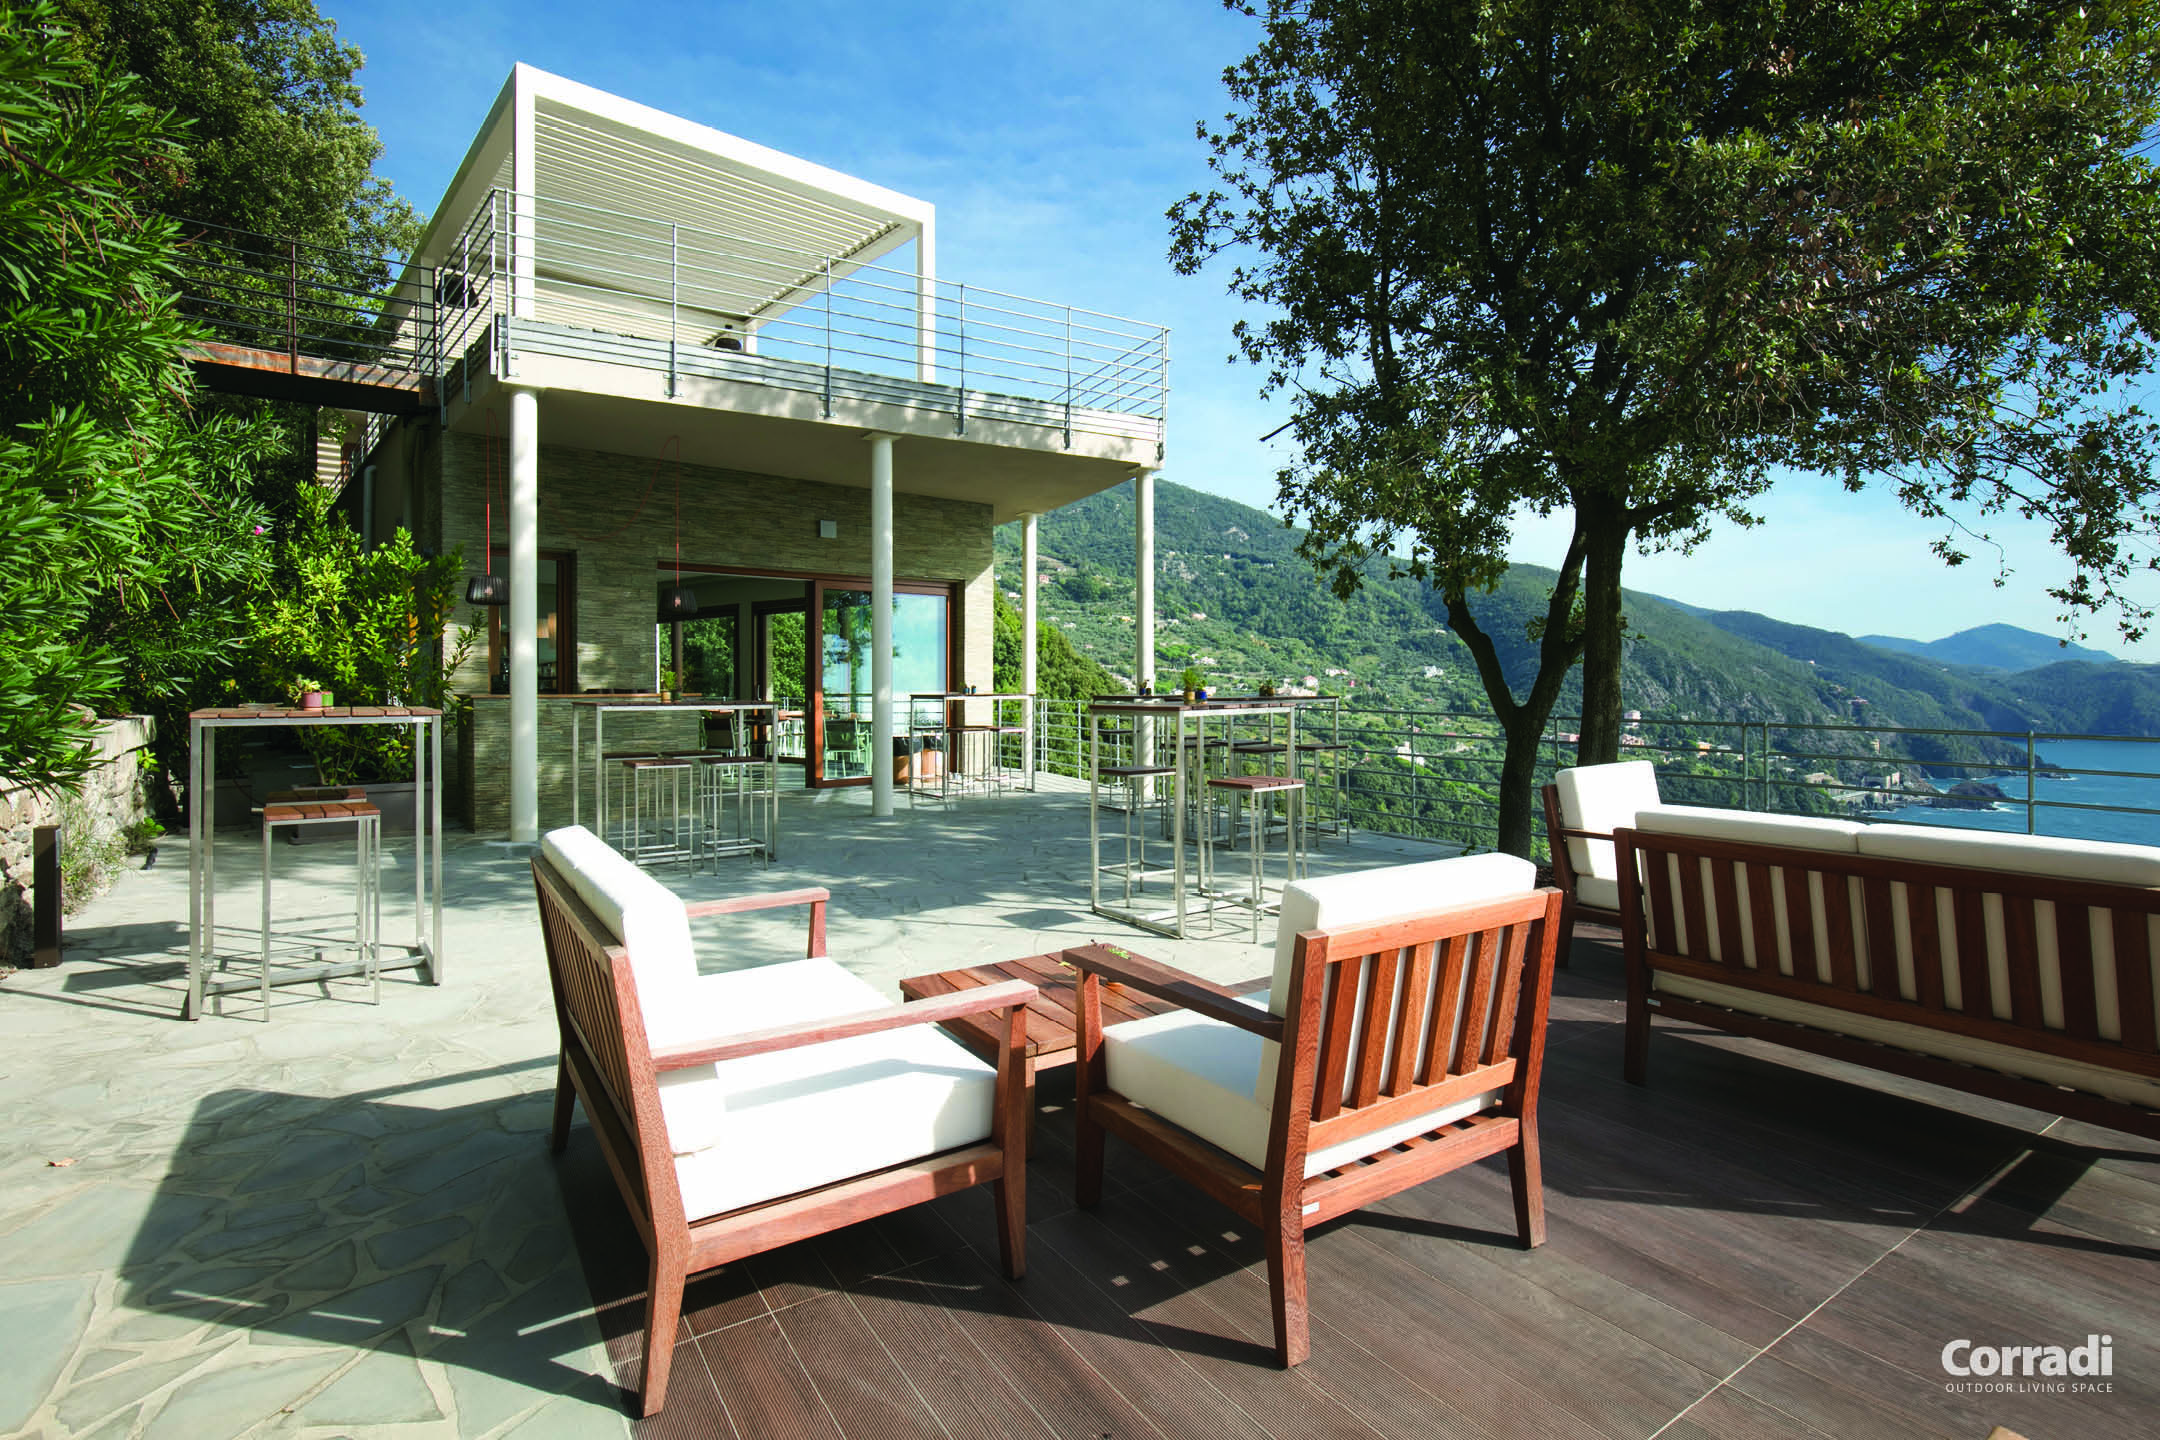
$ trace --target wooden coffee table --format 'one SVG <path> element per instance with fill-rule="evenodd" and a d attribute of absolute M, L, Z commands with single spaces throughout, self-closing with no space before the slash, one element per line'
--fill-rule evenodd
<path fill-rule="evenodd" d="M 1027 980 L 1039 988 L 1027 1007 L 1026 1076 L 1028 1114 L 1034 1114 L 1033 1090 L 1036 1071 L 1074 1064 L 1078 1015 L 1077 974 L 1061 960 L 1061 951 L 1021 959 L 906 978 L 899 982 L 901 993 L 911 1001 L 1015 979 Z M 1099 987 L 1105 1025 L 1156 1015 L 1178 1007 L 1109 981 Z M 1001 1029 L 992 1012 L 946 1022 L 944 1028 L 982 1057 L 994 1061 L 1002 1041 Z M 1265 975 L 1227 988 L 1241 994 L 1265 991 L 1271 980 Z"/>

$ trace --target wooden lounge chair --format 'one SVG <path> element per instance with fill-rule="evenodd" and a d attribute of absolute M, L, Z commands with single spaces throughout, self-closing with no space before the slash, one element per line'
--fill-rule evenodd
<path fill-rule="evenodd" d="M 662 1409 L 686 1278 L 733 1260 L 976 1185 L 994 1182 L 1000 1256 L 1014 1279 L 1025 1272 L 1025 1005 L 1036 987 L 1017 981 L 896 1006 L 823 954 L 827 892 L 821 888 L 687 905 L 588 831 L 574 827 L 549 834 L 532 864 L 561 1036 L 561 1055 L 551 1144 L 564 1148 L 575 1103 L 582 1102 L 650 1257 L 639 1415 Z M 698 976 L 688 933 L 691 918 L 794 905 L 810 907 L 808 959 Z M 932 1025 L 987 1010 L 1004 1012 L 1003 1041 L 994 1071 Z"/>
<path fill-rule="evenodd" d="M 1266 1239 L 1278 1363 L 1295 1366 L 1309 1354 L 1304 1235 L 1309 1228 L 1490 1154 L 1508 1153 L 1519 1238 L 1528 1247 L 1544 1239 L 1535 1111 L 1562 895 L 1555 889 L 1533 890 L 1535 868 L 1516 856 L 1482 855 L 1299 882 L 1285 889 L 1271 990 L 1252 999 L 1116 947 L 1095 945 L 1064 954 L 1080 973 L 1077 1053 L 1078 1201 L 1091 1208 L 1100 1198 L 1105 1131 L 1115 1133 L 1254 1225 Z M 1103 1027 L 1100 987 L 1105 979 L 1183 1007 L 1155 1017 Z"/>
<path fill-rule="evenodd" d="M 1633 824 L 1639 811 L 1662 806 L 1654 767 L 1647 760 L 1565 768 L 1541 792 L 1555 882 L 1565 895 L 1557 963 L 1565 967 L 1575 923 L 1585 920 L 1617 928 L 1621 922 L 1619 871 L 1611 836 L 1616 829 Z"/>

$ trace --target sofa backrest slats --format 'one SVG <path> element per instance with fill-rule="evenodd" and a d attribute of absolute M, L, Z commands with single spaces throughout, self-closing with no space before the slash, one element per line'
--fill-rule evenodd
<path fill-rule="evenodd" d="M 2034 912 L 2038 902 L 2028 897 L 2004 896 L 2000 901 L 2008 954 L 2015 956 L 2037 956 L 2039 926 Z M 2020 1026 L 2037 1027 L 2045 1023 L 2038 964 L 2011 964 L 2009 968 L 2009 989 L 2013 1021 Z"/>
<path fill-rule="evenodd" d="M 1869 962 L 1868 992 L 1880 998 L 1896 999 L 1900 994 L 1891 886 L 1882 876 L 1867 876 L 1862 879 L 1864 935 Z M 1940 1008 L 1939 979 L 1933 1008 Z M 1923 1002 L 1926 990 L 1922 987 Z"/>
<path fill-rule="evenodd" d="M 1395 1032 L 1391 1048 L 1392 1058 L 1386 1093 L 1391 1096 L 1405 1093 L 1420 1077 L 1420 1055 L 1418 1045 L 1423 1017 L 1421 1007 L 1411 1004 L 1398 1005 L 1394 1019 Z M 1408 957 L 1402 984 L 1402 995 L 1423 996 L 1433 989 L 1433 968 L 1437 946 L 1434 941 L 1428 940 L 1409 947 L 1405 952 Z"/>
<path fill-rule="evenodd" d="M 1511 1050 L 1532 926 L 1519 924 L 1508 927 L 1502 942 L 1503 949 L 1492 1023 L 1487 1035 L 1481 1062 L 1486 1065 L 1498 1064 L 1507 1057 Z"/>
<path fill-rule="evenodd" d="M 2155 1011 L 2147 912 L 2119 907 L 2111 911 L 2111 927 L 2114 950 L 2119 1014 L 2121 1018 L 2121 1042 L 2125 1047 L 2148 1052 L 2160 1051 L 2160 1040 L 2156 1040 Z"/>
<path fill-rule="evenodd" d="M 1649 963 L 1701 981 L 1713 979 L 1858 1013 L 1937 1026 L 1973 1036 L 2160 1075 L 2160 1017 L 2155 1010 L 2154 927 L 2160 924 L 2160 886 L 1973 867 L 1902 857 L 1804 849 L 1663 831 L 1623 829 L 1621 837 L 1643 880 L 1635 906 L 1644 920 Z"/>
<path fill-rule="evenodd" d="M 1961 990 L 1958 1007 L 1969 1015 L 1988 1016 L 1993 1014 L 1992 994 L 1993 988 L 1987 955 L 1984 892 L 1976 886 L 1960 885 L 1951 889 L 1952 941 L 1957 958 Z"/>
<path fill-rule="evenodd" d="M 2056 931 L 2061 979 L 2064 1026 L 2068 1033 L 2085 1040 L 2100 1040 L 2090 923 L 2079 924 L 2058 913 Z"/>
<path fill-rule="evenodd" d="M 1470 957 L 1471 935 L 1459 934 L 1446 937 L 1437 944 L 1440 970 L 1436 991 L 1435 1015 L 1450 1016 L 1458 1013 Z M 1426 1051 L 1418 1081 L 1428 1084 L 1446 1075 L 1453 1061 L 1451 1028 L 1435 1024 L 1430 1029 Z"/>
<path fill-rule="evenodd" d="M 1372 956 L 1368 971 L 1368 980 L 1363 989 L 1365 1013 L 1358 1033 L 1377 1038 L 1391 1026 L 1392 1013 L 1417 1008 L 1397 1005 L 1396 1000 L 1401 968 L 1401 952 L 1390 948 Z M 1348 1104 L 1359 1107 L 1370 1105 L 1379 1097 L 1385 1044 L 1368 1043 L 1358 1046 L 1354 1071 L 1349 1077 Z"/>
<path fill-rule="evenodd" d="M 1833 876 L 1825 880 L 1822 889 L 1825 911 L 1827 948 L 1830 968 L 1830 983 L 1845 991 L 1860 993 L 1859 968 L 1855 947 L 1850 884 L 1842 877 Z"/>
<path fill-rule="evenodd" d="M 1325 998 L 1326 1011 L 1317 1065 L 1312 1117 L 1316 1122 L 1331 1119 L 1341 1112 L 1355 1011 L 1355 1000 L 1364 956 L 1359 956 L 1357 964 L 1339 963 L 1328 966 L 1321 988 Z"/>

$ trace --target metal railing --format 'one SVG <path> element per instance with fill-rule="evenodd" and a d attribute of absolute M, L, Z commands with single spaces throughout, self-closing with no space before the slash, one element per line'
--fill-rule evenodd
<path fill-rule="evenodd" d="M 2090 824 L 2074 817 L 2125 817 L 2160 844 L 2160 737 L 1644 717 L 1626 726 L 1622 758 L 1648 759 L 1658 766 L 1661 795 L 1667 802 L 1776 812 L 1863 816 L 1879 823 L 1944 823 L 1947 819 L 2028 833 L 2074 833 Z M 1344 779 L 1339 795 L 1323 786 L 1307 797 L 1316 821 L 1481 849 L 1496 843 L 1504 740 L 1490 714 L 1348 706 L 1342 710 Z M 1039 701 L 1036 764 L 1046 773 L 1084 778 L 1084 701 Z M 1534 783 L 1548 784 L 1554 771 L 1575 763 L 1575 717 L 1553 717 L 1540 743 Z M 2120 744 L 2137 765 L 2056 764 L 2044 759 L 2042 748 L 2064 742 Z M 2148 782 L 2153 804 L 2068 798 L 2049 791 L 2067 783 L 2095 781 Z M 1542 816 L 1532 821 L 1542 853 Z"/>
<path fill-rule="evenodd" d="M 1019 422 L 1077 432 L 1161 441 L 1168 407 L 1168 329 L 1110 314 L 564 200 L 522 198 L 500 189 L 488 192 L 433 266 L 195 225 L 180 284 L 183 307 L 225 337 L 278 353 L 362 362 L 469 388 L 474 372 L 513 375 L 520 350 L 663 370 L 672 395 L 693 377 L 775 386 L 818 395 L 828 417 L 839 399 L 901 404 L 952 415 L 956 434 L 981 421 Z"/>
<path fill-rule="evenodd" d="M 971 420 L 999 419 L 1160 438 L 1167 407 L 1168 331 L 1162 326 L 981 287 L 554 198 L 537 201 L 496 190 L 481 203 L 445 253 L 431 284 L 443 321 L 442 351 L 452 365 L 471 350 L 482 326 L 507 317 L 501 361 L 519 349 L 594 356 L 666 371 L 672 392 L 690 377 L 748 380 L 819 394 L 829 414 L 836 396 L 883 399 L 949 412 L 961 434 Z"/>
<path fill-rule="evenodd" d="M 432 297 L 394 282 L 407 267 L 401 257 L 272 238 L 200 222 L 187 223 L 177 287 L 180 310 L 203 322 L 219 336 L 253 349 L 284 354 L 296 370 L 302 356 L 373 366 L 395 373 L 431 376 L 440 370 Z"/>

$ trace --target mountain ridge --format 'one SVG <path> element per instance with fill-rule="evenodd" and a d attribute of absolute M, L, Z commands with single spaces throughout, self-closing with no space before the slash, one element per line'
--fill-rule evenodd
<path fill-rule="evenodd" d="M 1856 721 L 1927 729 L 2148 734 L 2160 726 L 2160 666 L 2064 658 L 2053 639 L 2038 636 L 2055 658 L 2041 669 L 2019 672 L 1960 665 L 1745 611 L 1714 611 L 1627 589 L 1623 693 L 1629 709 L 1713 728 L 1742 721 L 1844 727 Z M 1490 708 L 1464 643 L 1448 629 L 1439 596 L 1375 562 L 1352 601 L 1337 601 L 1297 551 L 1299 533 L 1268 513 L 1226 498 L 1157 481 L 1157 674 L 1166 680 L 1190 664 L 1223 688 L 1266 681 L 1353 693 L 1365 704 L 1489 716 Z M 1039 522 L 1041 614 L 1087 655 L 1122 676 L 1132 665 L 1133 500 L 1129 483 L 1049 513 Z M 1519 694 L 1536 668 L 1531 626 L 1542 614 L 1553 571 L 1519 564 L 1471 604 Z M 1017 524 L 998 532 L 998 569 L 1003 588 L 1017 595 Z M 1574 714 L 1580 702 L 1579 669 L 1571 675 L 1555 713 Z M 1858 745 L 1860 735 L 1831 732 L 1824 744 Z M 1960 748 L 1945 740 L 1915 750 Z"/>
<path fill-rule="evenodd" d="M 2098 664 L 2121 663 L 2120 657 L 2098 649 L 2068 643 L 2056 638 L 2000 622 L 1968 628 L 1930 642 L 1883 635 L 1865 635 L 1854 637 L 1859 642 L 1881 649 L 1924 657 L 1944 663 L 2016 672 L 2029 671 L 2068 660 Z"/>

